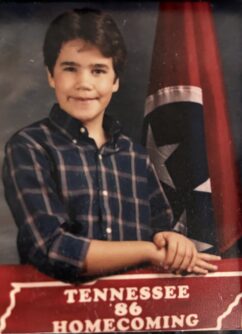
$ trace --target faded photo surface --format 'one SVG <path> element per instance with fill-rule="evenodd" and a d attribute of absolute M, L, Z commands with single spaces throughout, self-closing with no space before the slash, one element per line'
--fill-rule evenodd
<path fill-rule="evenodd" d="M 241 38 L 242 24 L 241 1 L 235 1 L 231 4 L 211 2 L 211 20 L 207 21 L 200 16 L 200 21 L 194 19 L 197 12 L 191 16 L 193 8 L 173 10 L 162 1 L 163 7 L 156 1 L 148 2 L 93 2 L 64 2 L 12 4 L 0 3 L 0 109 L 1 117 L 0 128 L 0 166 L 2 166 L 5 143 L 15 132 L 25 126 L 48 116 L 50 109 L 55 101 L 55 97 L 48 84 L 43 61 L 42 50 L 43 41 L 47 27 L 54 17 L 68 9 L 87 7 L 102 9 L 109 12 L 117 23 L 124 37 L 128 51 L 128 64 L 122 77 L 119 93 L 114 95 L 108 111 L 120 121 L 126 134 L 137 142 L 141 142 L 148 147 L 152 158 L 176 219 L 174 228 L 195 240 L 201 251 L 214 247 L 225 254 L 238 243 L 242 235 L 242 204 L 241 192 L 242 170 L 242 128 L 241 105 L 242 49 Z M 216 149 L 212 150 L 208 141 L 202 146 L 190 137 L 189 141 L 185 138 L 190 130 L 196 139 L 198 132 L 206 136 L 210 128 L 209 142 L 216 140 L 215 132 L 211 134 L 214 124 L 221 126 L 220 115 L 213 112 L 220 109 L 219 101 L 225 112 L 228 132 L 227 143 L 232 148 L 235 174 L 233 181 L 221 172 L 226 189 L 221 189 L 216 178 L 217 171 L 213 157 L 213 150 L 216 158 Z M 183 144 L 188 142 L 198 157 L 190 165 L 198 170 L 204 162 L 199 152 L 208 152 L 208 168 L 216 194 L 209 214 L 196 210 L 195 202 L 210 208 L 207 199 L 202 199 L 201 193 L 211 193 L 206 172 L 205 181 L 200 181 L 200 175 L 188 184 L 182 182 L 184 162 L 183 153 L 188 151 L 176 151 L 184 138 Z M 4 198 L 3 186 L 1 181 L 0 186 L 0 264 L 19 263 L 16 245 L 17 228 Z M 193 119 L 194 109 L 203 118 L 203 109 L 212 110 L 212 117 L 207 117 L 205 135 Z M 236 190 L 236 202 L 231 204 L 235 215 L 229 216 L 230 212 L 222 209 L 227 206 L 223 198 L 233 198 Z M 211 35 L 207 25 L 212 23 L 211 27 L 217 48 L 211 49 L 206 43 Z M 167 114 L 171 115 L 174 110 L 180 114 L 175 120 L 161 117 Z M 182 202 L 184 191 L 190 192 L 189 204 Z M 213 64 L 216 64 L 219 81 L 213 81 Z M 166 161 L 175 152 L 182 152 L 177 158 L 164 165 Z M 221 165 L 226 165 L 227 155 L 220 154 Z M 215 224 L 209 226 L 211 209 Z M 159 137 L 161 132 L 169 134 L 166 139 Z M 183 126 L 188 117 L 191 127 Z M 205 87 L 208 91 L 209 99 L 204 98 Z M 219 147 L 220 152 L 227 152 L 227 148 Z M 165 154 L 165 159 L 158 159 L 160 153 Z M 227 231 L 231 231 L 231 237 L 225 238 L 224 234 L 228 235 Z M 156 107 L 160 114 L 152 112 Z M 223 92 L 222 101 L 218 95 Z M 177 106 L 180 102 L 188 104 Z M 170 27 L 177 27 L 175 32 Z M 230 182 L 235 182 L 234 189 Z M 240 255 L 239 251 L 231 254 Z M 145 127 L 142 126 L 146 116 Z M 210 101 L 215 101 L 212 107 Z M 218 134 L 223 137 L 223 131 Z M 180 116 L 186 117 L 181 121 Z"/>

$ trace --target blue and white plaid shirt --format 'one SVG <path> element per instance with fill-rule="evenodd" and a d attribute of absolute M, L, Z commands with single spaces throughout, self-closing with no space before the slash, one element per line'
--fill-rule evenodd
<path fill-rule="evenodd" d="M 171 221 L 167 204 L 159 182 L 145 149 L 141 145 L 135 144 L 127 137 L 122 134 L 118 122 L 113 121 L 109 116 L 105 116 L 103 126 L 109 137 L 107 143 L 98 149 L 93 139 L 89 138 L 87 131 L 78 120 L 74 119 L 56 105 L 51 110 L 50 116 L 21 130 L 10 139 L 6 146 L 3 176 L 6 198 L 18 227 L 18 249 L 22 263 L 30 263 L 43 271 L 56 277 L 65 275 L 71 280 L 80 277 L 88 248 L 91 239 L 108 240 L 151 240 L 155 231 L 170 230 L 171 226 Z"/>

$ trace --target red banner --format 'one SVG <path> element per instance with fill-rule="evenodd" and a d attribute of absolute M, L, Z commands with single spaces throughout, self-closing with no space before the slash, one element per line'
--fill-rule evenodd
<path fill-rule="evenodd" d="M 154 270 L 141 269 L 123 274 L 101 278 L 97 280 L 77 285 L 73 285 L 53 280 L 39 273 L 30 266 L 0 266 L 1 281 L 0 294 L 0 333 L 88 333 L 124 331 L 124 332 L 147 331 L 204 330 L 241 329 L 241 306 L 242 260 L 234 260 L 223 260 L 218 263 L 220 271 L 203 276 L 179 276 Z"/>

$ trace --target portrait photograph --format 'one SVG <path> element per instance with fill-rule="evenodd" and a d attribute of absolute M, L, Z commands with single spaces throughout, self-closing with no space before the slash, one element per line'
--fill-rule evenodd
<path fill-rule="evenodd" d="M 226 333 L 240 332 L 242 328 L 242 152 L 241 82 L 242 74 L 242 1 L 146 1 L 16 2 L 0 1 L 0 110 L 1 114 L 0 149 L 1 180 L 0 185 L 0 311 L 0 333 L 52 333 L 169 332 L 178 334 L 184 331 Z"/>

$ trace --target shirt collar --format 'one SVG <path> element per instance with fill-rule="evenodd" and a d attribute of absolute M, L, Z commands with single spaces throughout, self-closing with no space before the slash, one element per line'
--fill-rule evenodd
<path fill-rule="evenodd" d="M 52 123 L 54 123 L 58 128 L 72 139 L 75 138 L 88 137 L 88 132 L 86 128 L 82 124 L 80 121 L 72 117 L 66 112 L 60 108 L 59 104 L 55 104 L 51 109 L 49 117 Z M 110 139 L 113 144 L 117 139 L 121 132 L 121 126 L 119 122 L 115 120 L 109 115 L 104 114 L 103 127 L 106 133 Z M 81 129 L 85 129 L 85 131 L 80 131 Z"/>

